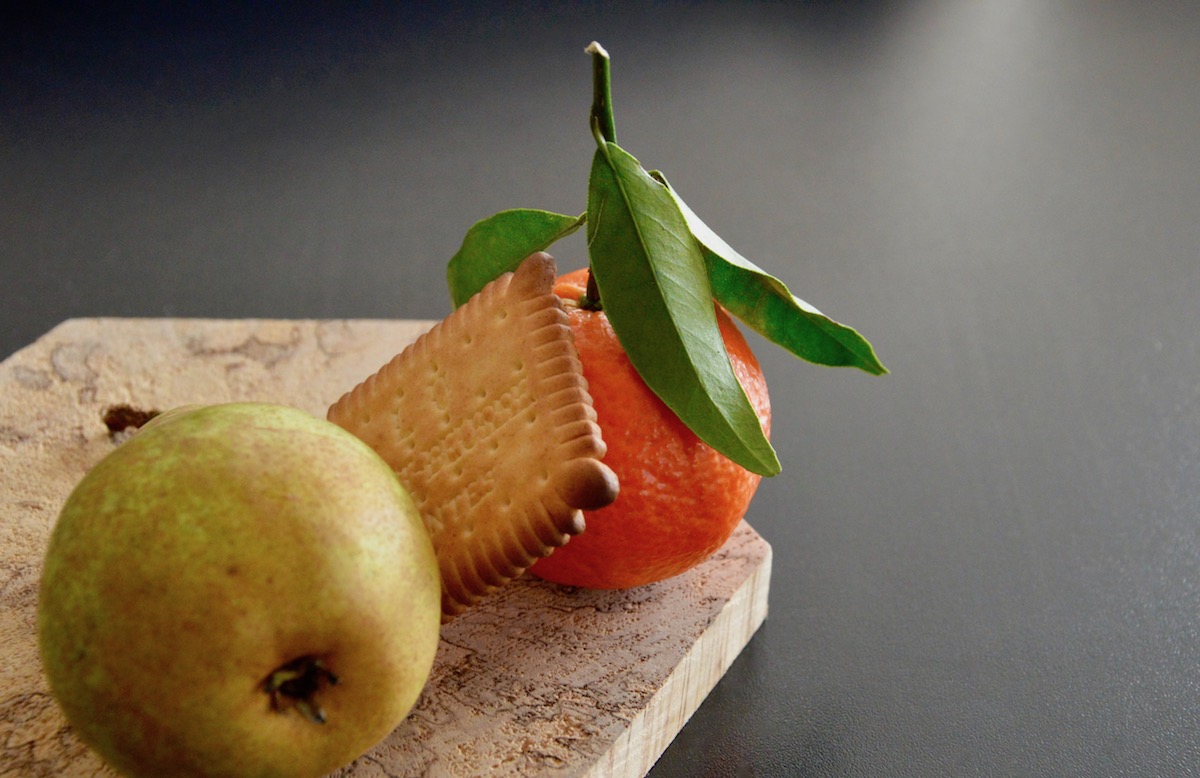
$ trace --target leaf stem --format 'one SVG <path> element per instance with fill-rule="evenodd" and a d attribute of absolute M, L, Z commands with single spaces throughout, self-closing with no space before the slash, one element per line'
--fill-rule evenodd
<path fill-rule="evenodd" d="M 595 312 L 603 310 L 599 292 L 594 276 L 589 265 L 587 278 L 587 282 L 585 294 L 579 299 L 579 305 L 582 309 Z"/>
<path fill-rule="evenodd" d="M 599 149 L 608 157 L 607 143 L 616 143 L 616 135 L 611 92 L 611 65 L 608 53 L 599 42 L 594 41 L 586 47 L 585 52 L 592 55 L 593 69 L 593 102 L 590 115 L 590 127 Z M 602 311 L 603 307 L 598 286 L 589 261 L 586 291 L 580 302 L 580 308 L 591 311 Z"/>
<path fill-rule="evenodd" d="M 608 142 L 616 143 L 615 121 L 612 108 L 610 59 L 606 50 L 594 40 L 584 51 L 592 55 L 593 65 L 593 80 L 594 94 L 591 112 L 591 122 L 598 127 L 600 135 Z"/>

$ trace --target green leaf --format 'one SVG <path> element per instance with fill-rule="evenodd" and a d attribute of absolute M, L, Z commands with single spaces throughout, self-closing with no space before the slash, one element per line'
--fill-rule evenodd
<path fill-rule="evenodd" d="M 643 380 L 700 439 L 747 469 L 765 476 L 780 472 L 780 464 L 743 389 L 733 371 L 718 327 L 705 261 L 679 209 L 665 187 L 650 177 L 637 161 L 614 143 L 598 139 L 599 147 L 593 160 L 589 185 L 587 220 L 590 263 L 602 304 L 617 337 Z"/>
<path fill-rule="evenodd" d="M 454 307 L 462 305 L 492 280 L 506 272 L 514 271 L 529 254 L 544 250 L 558 240 L 574 232 L 585 222 L 586 214 L 571 216 L 536 209 L 513 209 L 500 212 L 478 222 L 468 230 L 461 247 L 450 261 L 447 270 L 447 279 Z"/>
<path fill-rule="evenodd" d="M 793 295 L 785 284 L 744 258 L 717 235 L 687 206 L 659 172 L 655 171 L 650 174 L 667 189 L 682 213 L 692 234 L 703 250 L 715 298 L 728 310 L 766 338 L 801 358 L 820 365 L 857 367 L 875 376 L 889 373 L 877 357 L 871 344 L 851 327 L 836 322 L 808 303 Z"/>

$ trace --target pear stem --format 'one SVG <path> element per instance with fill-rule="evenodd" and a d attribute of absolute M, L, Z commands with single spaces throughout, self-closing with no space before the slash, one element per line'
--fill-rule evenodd
<path fill-rule="evenodd" d="M 309 721 L 319 724 L 326 724 L 326 714 L 314 698 L 317 692 L 328 685 L 336 685 L 340 679 L 331 672 L 320 658 L 313 656 L 302 656 L 287 663 L 274 670 L 263 682 L 264 691 L 270 696 L 272 710 L 283 712 L 293 706 Z"/>

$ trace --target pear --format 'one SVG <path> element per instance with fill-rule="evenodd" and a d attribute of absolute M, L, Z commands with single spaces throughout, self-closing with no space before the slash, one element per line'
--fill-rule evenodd
<path fill-rule="evenodd" d="M 348 763 L 382 739 L 406 717 L 426 683 L 436 651 L 440 621 L 440 577 L 430 538 L 411 499 L 388 466 L 366 445 L 334 424 L 282 406 L 246 403 L 184 409 L 161 416 L 116 448 L 83 477 L 61 511 L 46 553 L 38 611 L 39 647 L 51 689 L 77 734 L 114 767 L 131 775 L 165 776 L 319 776 Z"/>

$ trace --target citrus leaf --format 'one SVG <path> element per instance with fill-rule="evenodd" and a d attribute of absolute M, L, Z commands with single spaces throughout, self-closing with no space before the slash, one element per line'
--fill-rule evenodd
<path fill-rule="evenodd" d="M 460 248 L 447 265 L 447 278 L 453 305 L 459 307 L 492 280 L 506 272 L 514 271 L 529 254 L 544 250 L 558 240 L 571 234 L 583 224 L 586 215 L 570 216 L 537 209 L 510 209 L 495 214 L 478 222 L 469 229 Z"/>
<path fill-rule="evenodd" d="M 810 304 L 793 295 L 785 284 L 744 258 L 717 235 L 686 205 L 661 174 L 656 171 L 650 174 L 667 189 L 682 213 L 692 234 L 702 248 L 715 298 L 725 308 L 763 336 L 801 358 L 819 365 L 856 367 L 874 375 L 889 373 L 877 357 L 871 344 L 855 330 L 830 318 Z"/>
<path fill-rule="evenodd" d="M 763 475 L 775 475 L 781 467 L 755 412 L 734 373 L 718 327 L 705 260 L 680 210 L 664 186 L 650 177 L 637 160 L 614 143 L 601 139 L 590 172 L 587 213 L 589 259 L 601 302 L 620 343 L 645 383 L 700 439 L 747 469 Z"/>

